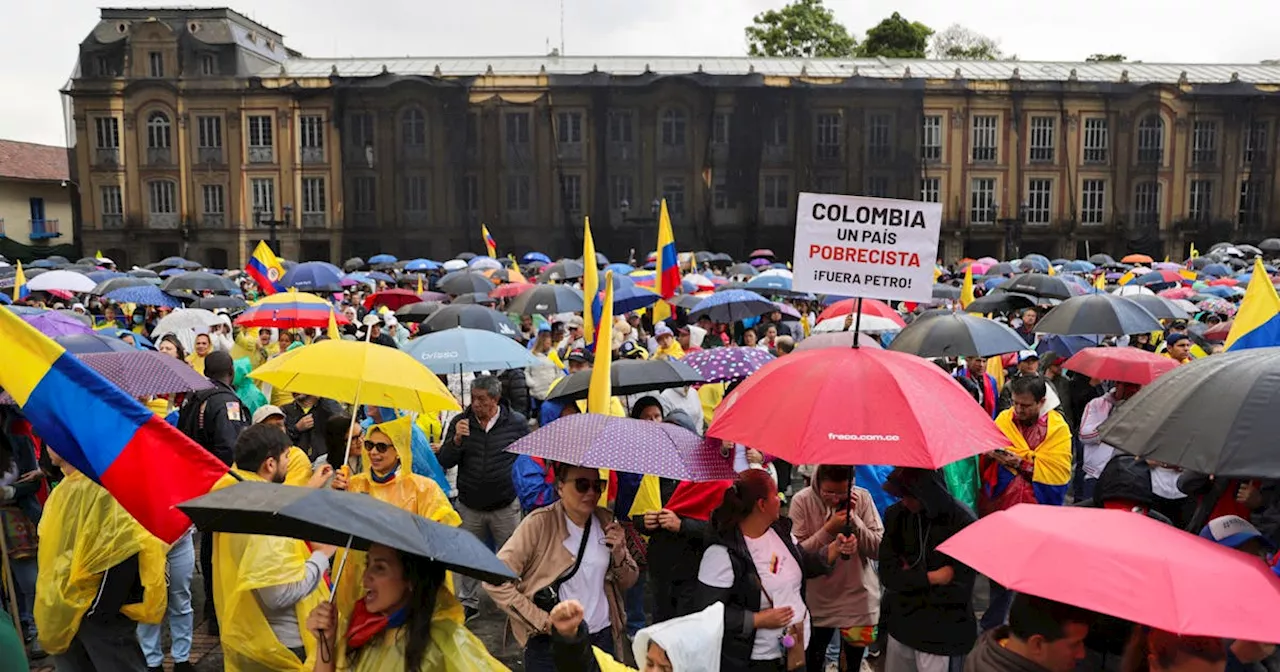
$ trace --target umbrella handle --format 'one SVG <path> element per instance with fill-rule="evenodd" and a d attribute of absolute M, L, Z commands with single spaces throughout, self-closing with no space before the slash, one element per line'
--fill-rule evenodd
<path fill-rule="evenodd" d="M 847 515 L 844 530 L 845 536 L 852 536 L 853 532 L 853 527 L 851 517 L 854 513 L 853 508 L 853 498 L 854 492 L 856 467 L 851 465 L 849 468 L 849 476 L 848 492 L 846 514 Z M 850 560 L 851 556 L 842 552 L 839 557 L 843 560 Z M 855 348 L 857 347 L 856 342 L 857 337 L 855 334 Z M 859 299 L 859 304 L 861 303 L 861 299 Z"/>
<path fill-rule="evenodd" d="M 328 599 L 329 604 L 334 603 L 338 586 L 347 560 L 349 556 L 354 537 L 349 535 L 348 540 L 345 546 L 343 556 L 339 563 L 338 567 L 332 578 L 333 588 Z M 319 650 L 321 661 L 326 663 L 331 662 L 333 653 L 332 647 L 327 640 L 323 633 L 320 633 Z"/>

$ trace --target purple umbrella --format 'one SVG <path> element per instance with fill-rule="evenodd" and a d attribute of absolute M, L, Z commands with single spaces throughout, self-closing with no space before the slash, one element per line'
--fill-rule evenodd
<path fill-rule="evenodd" d="M 52 311 L 22 315 L 23 320 L 47 336 L 53 337 L 92 333 L 92 329 L 83 322 L 73 317 Z"/>
<path fill-rule="evenodd" d="M 797 321 L 803 318 L 798 311 L 798 310 L 789 304 L 780 302 L 775 302 L 775 304 L 784 317 Z"/>
<path fill-rule="evenodd" d="M 555 421 L 527 435 L 510 446 L 508 451 L 585 467 L 600 468 L 688 481 L 709 481 L 735 478 L 732 461 L 721 454 L 718 440 L 706 440 L 676 425 L 593 414 L 575 414 Z"/>
<path fill-rule="evenodd" d="M 689 353 L 682 361 L 700 373 L 708 383 L 725 382 L 743 379 L 776 358 L 766 351 L 758 348 L 734 347 L 719 347 Z"/>
<path fill-rule="evenodd" d="M 191 366 L 166 354 L 154 351 L 133 350 L 129 351 L 92 353 L 76 355 L 78 359 L 131 396 L 137 398 L 161 394 L 172 394 L 209 388 L 213 386 L 212 382 L 194 371 Z M 0 395 L 0 404 L 10 405 L 14 403 L 8 392 Z"/>

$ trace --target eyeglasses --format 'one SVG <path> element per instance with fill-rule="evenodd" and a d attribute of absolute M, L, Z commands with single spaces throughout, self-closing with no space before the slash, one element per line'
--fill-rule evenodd
<path fill-rule="evenodd" d="M 593 489 L 597 492 L 603 492 L 607 483 L 601 479 L 577 478 L 573 482 L 575 488 L 578 493 L 584 494 Z"/>
<path fill-rule="evenodd" d="M 366 450 L 372 453 L 384 453 L 390 450 L 394 449 L 394 445 L 388 443 L 376 442 L 365 440 L 364 445 Z"/>

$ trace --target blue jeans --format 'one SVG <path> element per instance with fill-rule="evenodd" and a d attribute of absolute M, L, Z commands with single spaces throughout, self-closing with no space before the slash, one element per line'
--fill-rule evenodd
<path fill-rule="evenodd" d="M 644 608 L 646 577 L 647 572 L 642 571 L 633 587 L 625 592 L 626 629 L 628 635 L 634 637 L 637 632 L 646 626 L 646 617 Z"/>
<path fill-rule="evenodd" d="M 33 615 L 33 609 L 38 571 L 37 559 L 33 558 L 15 559 L 10 559 L 10 565 L 13 571 L 18 610 L 21 623 L 24 629 L 23 635 L 35 634 L 36 630 Z"/>
<path fill-rule="evenodd" d="M 985 632 L 1005 624 L 1007 620 L 1012 601 L 1016 593 L 988 578 L 990 586 L 988 607 L 980 622 L 981 631 Z"/>
<path fill-rule="evenodd" d="M 192 644 L 193 618 L 191 583 L 194 571 L 195 557 L 192 533 L 188 531 L 172 546 L 167 555 L 168 593 L 166 616 L 172 642 L 171 655 L 175 663 L 188 661 Z M 137 624 L 137 635 L 148 667 L 160 667 L 165 657 L 161 647 L 161 625 Z"/>

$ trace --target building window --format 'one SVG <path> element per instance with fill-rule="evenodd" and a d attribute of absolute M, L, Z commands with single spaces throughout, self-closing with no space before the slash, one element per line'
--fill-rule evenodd
<path fill-rule="evenodd" d="M 1052 208 L 1052 179 L 1034 178 L 1028 180 L 1027 203 L 1025 218 L 1025 223 L 1042 225 L 1050 223 Z"/>
<path fill-rule="evenodd" d="M 414 175 L 405 177 L 404 188 L 404 211 L 409 212 L 425 212 L 428 208 L 428 179 L 423 176 Z"/>
<path fill-rule="evenodd" d="M 661 144 L 666 147 L 684 147 L 686 143 L 687 119 L 682 109 L 670 108 L 663 112 L 661 120 Z"/>
<path fill-rule="evenodd" d="M 889 115 L 883 114 L 873 114 L 868 117 L 867 132 L 867 151 L 868 159 L 874 161 L 887 161 L 892 153 L 892 121 Z"/>
<path fill-rule="evenodd" d="M 1265 183 L 1260 180 L 1244 180 L 1240 184 L 1237 222 L 1240 227 L 1253 227 L 1261 224 L 1262 205 L 1265 188 Z"/>
<path fill-rule="evenodd" d="M 841 177 L 830 175 L 819 175 L 815 180 L 815 189 L 817 193 L 828 194 L 840 194 L 844 192 L 844 182 Z"/>
<path fill-rule="evenodd" d="M 156 51 L 152 51 L 148 53 L 149 72 L 149 76 L 153 78 L 160 78 L 164 77 L 164 60 L 162 52 Z"/>
<path fill-rule="evenodd" d="M 971 185 L 970 212 L 969 217 L 971 224 L 994 224 L 996 219 L 995 190 L 997 181 L 993 178 L 973 178 Z"/>
<path fill-rule="evenodd" d="M 176 214 L 176 184 L 169 180 L 154 180 L 148 183 L 149 209 L 150 214 Z"/>
<path fill-rule="evenodd" d="M 1164 121 L 1158 114 L 1150 114 L 1140 120 L 1137 130 L 1137 160 L 1141 163 L 1161 163 L 1163 159 L 1164 131 Z"/>
<path fill-rule="evenodd" d="M 248 117 L 248 147 L 255 148 L 270 149 L 273 145 L 273 117 L 269 115 L 254 115 Z"/>
<path fill-rule="evenodd" d="M 713 119 L 713 126 L 712 143 L 718 145 L 725 145 L 729 144 L 730 136 L 730 131 L 731 113 L 727 112 L 716 112 Z"/>
<path fill-rule="evenodd" d="M 96 147 L 99 149 L 119 149 L 119 123 L 117 118 L 113 117 L 99 117 L 95 119 L 96 141 Z"/>
<path fill-rule="evenodd" d="M 468 150 L 474 151 L 478 148 L 479 144 L 480 114 L 476 112 L 468 112 L 466 117 L 465 146 Z"/>
<path fill-rule="evenodd" d="M 928 115 L 923 118 L 921 149 L 921 158 L 925 161 L 936 162 L 942 159 L 942 117 L 938 115 Z"/>
<path fill-rule="evenodd" d="M 254 213 L 260 213 L 260 217 L 264 219 L 274 219 L 276 211 L 275 206 L 275 186 L 273 178 L 253 178 L 250 183 L 251 189 L 251 202 Z"/>
<path fill-rule="evenodd" d="M 509 175 L 506 179 L 506 210 L 516 212 L 528 211 L 530 207 L 530 179 L 528 175 Z"/>
<path fill-rule="evenodd" d="M 325 190 L 325 179 L 320 177 L 304 177 L 301 182 L 302 192 L 302 214 L 322 214 L 326 212 L 327 204 Z"/>
<path fill-rule="evenodd" d="M 1083 158 L 1085 163 L 1104 163 L 1108 162 L 1109 140 L 1108 120 L 1103 117 L 1088 117 L 1084 121 Z"/>
<path fill-rule="evenodd" d="M 375 141 L 374 120 L 372 113 L 362 112 L 355 112 L 350 115 L 348 119 L 349 134 L 351 147 L 362 148 L 373 145 Z"/>
<path fill-rule="evenodd" d="M 675 216 L 683 215 L 685 212 L 685 182 L 683 178 L 664 178 L 662 184 L 662 198 L 666 201 L 669 214 Z"/>
<path fill-rule="evenodd" d="M 1188 215 L 1190 220 L 1199 222 L 1211 219 L 1213 208 L 1213 182 L 1209 180 L 1193 180 L 1190 184 L 1189 194 Z"/>
<path fill-rule="evenodd" d="M 116 185 L 100 186 L 102 215 L 119 216 L 123 215 L 122 190 L 120 186 Z"/>
<path fill-rule="evenodd" d="M 778 147 L 783 147 L 787 145 L 789 141 L 789 120 L 786 111 L 779 113 L 773 117 L 772 122 L 767 128 L 765 134 L 765 141 L 767 145 Z"/>
<path fill-rule="evenodd" d="M 633 143 L 633 120 L 632 113 L 627 110 L 613 110 L 608 113 L 608 138 L 611 143 Z"/>
<path fill-rule="evenodd" d="M 926 177 L 921 179 L 921 200 L 925 202 L 937 203 L 941 202 L 941 177 Z"/>
<path fill-rule="evenodd" d="M 582 180 L 580 175 L 572 174 L 560 176 L 560 189 L 562 210 L 571 213 L 579 213 L 583 211 L 582 188 Z"/>
<path fill-rule="evenodd" d="M 353 212 L 357 213 L 368 214 L 376 212 L 377 188 L 376 178 L 371 176 L 358 176 L 353 179 Z"/>
<path fill-rule="evenodd" d="M 198 136 L 198 147 L 204 149 L 218 149 L 222 147 L 222 138 L 221 117 L 215 116 L 197 116 Z"/>
<path fill-rule="evenodd" d="M 1197 120 L 1193 123 L 1191 147 L 1192 153 L 1191 159 L 1193 164 L 1213 164 L 1216 160 L 1216 152 L 1218 125 L 1215 120 Z"/>
<path fill-rule="evenodd" d="M 1099 225 L 1103 223 L 1106 193 L 1106 181 L 1101 179 L 1086 179 L 1082 181 L 1081 198 L 1080 224 Z"/>
<path fill-rule="evenodd" d="M 462 190 L 460 206 L 463 212 L 470 213 L 478 212 L 480 201 L 480 188 L 478 175 L 464 175 L 462 183 Z"/>
<path fill-rule="evenodd" d="M 222 184 L 205 184 L 202 188 L 202 213 L 205 215 L 224 215 L 225 207 L 224 191 Z"/>
<path fill-rule="evenodd" d="M 95 57 L 96 74 L 103 77 L 115 76 L 115 70 L 112 66 L 109 57 L 99 55 Z"/>
<path fill-rule="evenodd" d="M 972 122 L 972 162 L 993 162 L 997 161 L 998 135 L 998 115 L 974 115 Z"/>
<path fill-rule="evenodd" d="M 1035 163 L 1052 163 L 1055 159 L 1055 141 L 1056 121 L 1054 117 L 1046 116 L 1035 116 L 1030 119 L 1029 161 Z"/>
<path fill-rule="evenodd" d="M 613 175 L 611 181 L 611 202 L 613 207 L 622 208 L 625 202 L 628 208 L 634 205 L 633 183 L 631 175 Z"/>
<path fill-rule="evenodd" d="M 421 110 L 416 108 L 411 108 L 404 111 L 401 116 L 402 132 L 402 142 L 409 146 L 420 147 L 426 145 L 426 121 L 425 116 Z"/>
<path fill-rule="evenodd" d="M 878 175 L 866 176 L 866 187 L 864 191 L 866 196 L 881 198 L 886 198 L 890 197 L 889 188 L 890 181 L 887 177 Z"/>
<path fill-rule="evenodd" d="M 147 126 L 148 148 L 155 149 L 168 149 L 170 146 L 170 121 L 167 115 L 162 112 L 154 111 L 148 116 Z"/>
<path fill-rule="evenodd" d="M 764 209 L 769 210 L 786 210 L 789 206 L 789 197 L 791 190 L 789 177 L 785 175 L 765 175 L 764 180 Z"/>
<path fill-rule="evenodd" d="M 842 139 L 841 134 L 841 115 L 833 113 L 823 113 L 816 116 L 816 154 L 818 158 L 827 159 L 834 159 L 839 158 Z"/>
<path fill-rule="evenodd" d="M 731 209 L 729 194 L 725 180 L 716 180 L 712 187 L 712 191 L 713 209 L 720 211 Z"/>
<path fill-rule="evenodd" d="M 200 57 L 200 73 L 204 76 L 212 76 L 218 74 L 218 65 L 216 56 L 212 54 L 202 54 Z"/>
<path fill-rule="evenodd" d="M 1144 181 L 1137 184 L 1135 189 L 1134 212 L 1134 221 L 1135 225 L 1147 227 L 1159 225 L 1160 219 L 1161 183 L 1154 181 Z"/>
<path fill-rule="evenodd" d="M 1246 134 L 1243 158 L 1246 163 L 1254 163 L 1263 164 L 1267 163 L 1268 131 L 1268 121 L 1253 121 L 1249 124 Z"/>
<path fill-rule="evenodd" d="M 583 115 L 579 112 L 561 112 L 557 114 L 557 142 L 561 144 L 580 144 L 582 141 L 582 125 Z"/>
<path fill-rule="evenodd" d="M 300 147 L 304 149 L 311 149 L 322 150 L 325 144 L 324 133 L 324 121 L 321 115 L 304 115 L 299 118 L 299 137 Z"/>
<path fill-rule="evenodd" d="M 530 118 L 528 112 L 509 112 L 505 114 L 506 132 L 506 140 L 507 144 L 526 144 L 530 143 Z"/>

